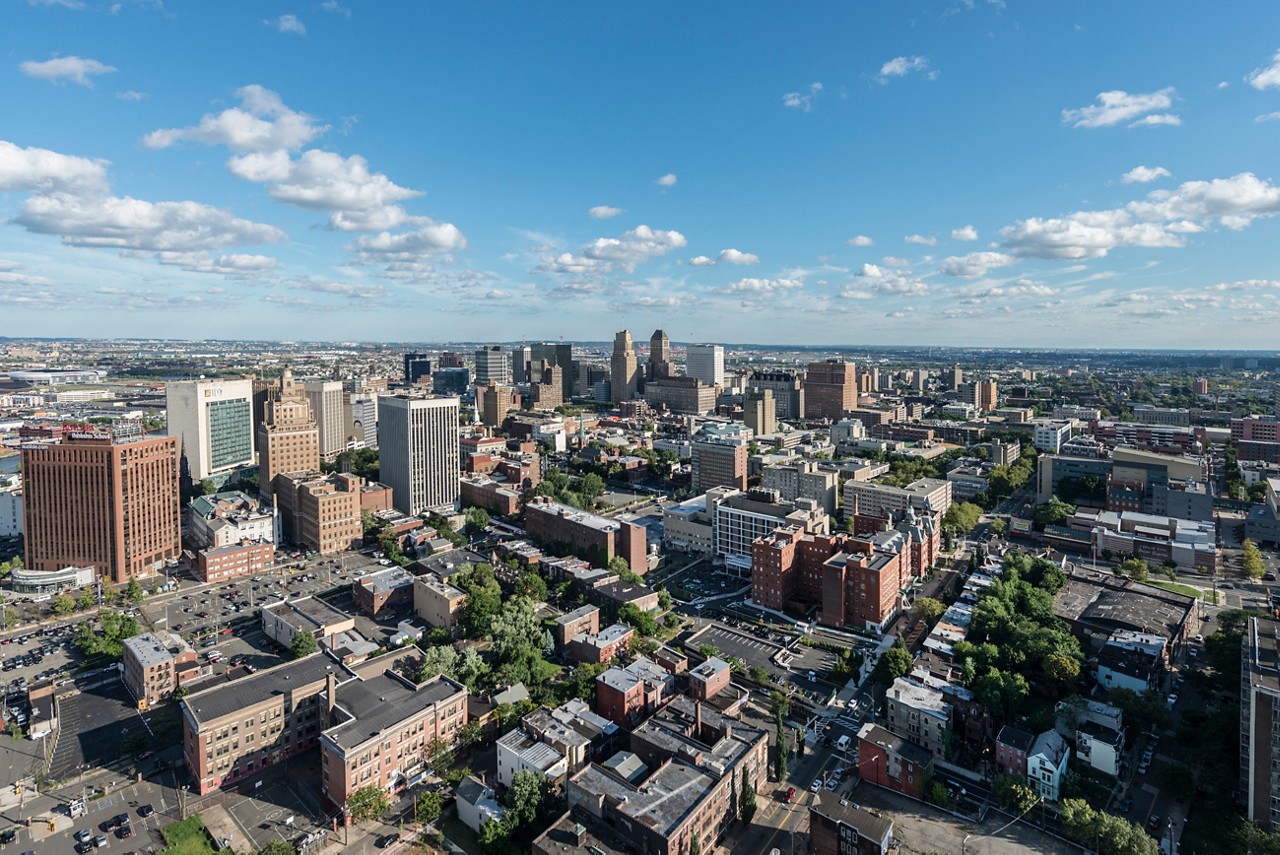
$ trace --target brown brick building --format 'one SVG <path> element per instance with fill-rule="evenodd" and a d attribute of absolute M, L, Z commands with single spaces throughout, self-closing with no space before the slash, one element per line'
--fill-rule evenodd
<path fill-rule="evenodd" d="M 647 569 L 645 529 L 636 524 L 603 517 L 554 502 L 544 496 L 527 504 L 525 511 L 526 532 L 530 538 L 541 545 L 555 547 L 569 553 L 579 555 L 600 566 L 606 566 L 613 557 L 620 556 L 626 560 L 633 573 L 644 574 Z"/>
<path fill-rule="evenodd" d="M 259 488 L 264 498 L 269 498 L 276 487 L 275 477 L 284 473 L 315 472 L 320 471 L 320 433 L 303 385 L 294 382 L 291 371 L 286 367 L 279 382 L 267 386 L 262 423 L 258 430 L 257 443 L 259 458 Z"/>
<path fill-rule="evenodd" d="M 197 552 L 194 573 L 201 581 L 207 583 L 223 581 L 232 578 L 253 575 L 271 567 L 274 561 L 275 549 L 273 543 L 262 541 L 247 541 L 241 543 L 220 547 L 204 549 Z"/>
<path fill-rule="evenodd" d="M 839 360 L 828 360 L 809 364 L 803 382 L 805 419 L 829 419 L 834 422 L 842 418 L 844 413 L 857 407 L 858 399 L 856 364 Z"/>
<path fill-rule="evenodd" d="M 313 471 L 306 474 L 284 474 L 276 476 L 275 493 L 285 539 L 309 551 L 330 554 L 356 547 L 363 540 L 362 509 L 361 502 L 363 479 L 352 474 L 336 473 L 325 476 Z"/>
<path fill-rule="evenodd" d="M 56 571 L 72 566 L 93 566 L 100 576 L 121 584 L 131 577 L 150 575 L 181 554 L 177 439 L 170 437 L 120 441 L 105 433 L 72 433 L 57 445 L 29 445 L 22 450 L 26 566 L 36 571 Z"/>

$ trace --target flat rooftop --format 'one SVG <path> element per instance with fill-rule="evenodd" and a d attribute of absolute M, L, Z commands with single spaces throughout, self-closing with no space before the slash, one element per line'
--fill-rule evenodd
<path fill-rule="evenodd" d="M 403 568 L 395 567 L 382 570 L 357 578 L 355 582 L 376 594 L 390 592 L 400 588 L 412 585 L 414 577 Z"/>
<path fill-rule="evenodd" d="M 709 794 L 717 782 L 715 777 L 679 759 L 673 759 L 660 767 L 638 787 L 593 763 L 587 766 L 572 779 L 578 787 L 593 794 L 602 795 L 615 802 L 618 813 L 652 829 L 667 838 Z"/>
<path fill-rule="evenodd" d="M 387 730 L 458 693 L 465 697 L 465 687 L 442 675 L 417 687 L 389 671 L 369 678 L 351 680 L 338 686 L 336 710 L 348 716 L 346 720 L 324 731 L 322 736 L 345 751 L 355 749 Z"/>
<path fill-rule="evenodd" d="M 561 517 L 581 525 L 587 526 L 603 532 L 617 531 L 622 526 L 617 521 L 565 505 L 553 502 L 531 502 L 526 507 L 526 516 L 531 512 L 537 512 Z"/>
<path fill-rule="evenodd" d="M 180 702 L 196 723 L 211 722 L 255 706 L 276 696 L 281 696 L 294 689 L 323 682 L 329 672 L 334 672 L 339 680 L 350 678 L 350 674 L 343 666 L 321 653 L 316 653 L 215 687 L 194 693 Z"/>

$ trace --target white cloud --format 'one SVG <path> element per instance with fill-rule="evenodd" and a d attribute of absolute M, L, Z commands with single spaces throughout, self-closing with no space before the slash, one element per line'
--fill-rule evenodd
<path fill-rule="evenodd" d="M 46 193 L 90 193 L 105 192 L 107 187 L 104 162 L 32 147 L 22 148 L 8 141 L 0 140 L 0 191 L 12 191 Z"/>
<path fill-rule="evenodd" d="M 729 294 L 751 294 L 755 295 L 779 293 L 798 289 L 803 286 L 803 281 L 797 278 L 744 278 L 731 283 L 720 289 L 720 293 Z"/>
<path fill-rule="evenodd" d="M 716 265 L 716 260 L 704 255 L 700 255 L 693 258 L 689 261 L 690 266 L 701 267 L 710 267 Z"/>
<path fill-rule="evenodd" d="M 1174 114 L 1153 114 L 1144 117 L 1130 124 L 1130 127 L 1173 126 L 1181 126 L 1182 122 L 1181 118 Z"/>
<path fill-rule="evenodd" d="M 719 255 L 718 261 L 736 265 L 754 265 L 759 263 L 759 259 L 757 255 L 730 248 L 722 250 Z"/>
<path fill-rule="evenodd" d="M 1280 51 L 1276 51 L 1268 65 L 1260 66 L 1245 77 L 1245 81 L 1251 86 L 1259 91 L 1275 88 L 1280 88 Z"/>
<path fill-rule="evenodd" d="M 295 14 L 283 14 L 277 18 L 264 21 L 264 24 L 273 27 L 282 33 L 289 34 L 307 35 L 305 26 Z"/>
<path fill-rule="evenodd" d="M 974 252 L 964 256 L 952 256 L 943 260 L 940 265 L 942 272 L 949 276 L 967 278 L 975 278 L 986 275 L 992 269 L 1008 266 L 1015 261 L 1012 257 L 1004 253 L 985 251 L 987 252 Z"/>
<path fill-rule="evenodd" d="M 267 152 L 298 149 L 329 128 L 325 125 L 317 125 L 313 117 L 293 110 L 284 105 L 278 94 L 259 85 L 251 84 L 236 91 L 242 106 L 230 108 L 216 115 L 206 114 L 196 127 L 156 130 L 142 138 L 144 146 L 155 149 L 167 148 L 185 139 L 210 145 L 221 144 L 238 153 Z"/>
<path fill-rule="evenodd" d="M 599 238 L 582 248 L 580 253 L 583 258 L 621 268 L 629 272 L 650 259 L 663 255 L 687 245 L 687 239 L 677 231 L 655 230 L 643 224 L 615 238 Z"/>
<path fill-rule="evenodd" d="M 847 245 L 854 247 L 869 247 L 874 245 L 874 239 L 866 235 L 857 235 L 847 241 Z"/>
<path fill-rule="evenodd" d="M 1166 114 L 1139 119 L 1142 115 L 1170 109 L 1176 94 L 1174 87 L 1167 87 L 1156 92 L 1148 93 L 1130 93 L 1120 90 L 1105 91 L 1098 94 L 1096 104 L 1076 109 L 1063 109 L 1062 114 L 1063 122 L 1077 128 L 1089 128 L 1108 127 L 1131 121 L 1135 124 L 1181 124 L 1176 116 Z"/>
<path fill-rule="evenodd" d="M 979 233 L 973 225 L 965 225 L 967 226 L 951 230 L 951 239 L 963 241 L 975 241 L 979 239 Z"/>
<path fill-rule="evenodd" d="M 656 184 L 663 187 L 672 187 L 676 185 L 678 180 L 677 175 L 673 173 L 667 173 L 656 180 Z"/>
<path fill-rule="evenodd" d="M 80 0 L 28 0 L 29 5 L 50 7 L 57 6 L 65 8 L 78 10 L 86 7 L 86 4 Z"/>
<path fill-rule="evenodd" d="M 887 270 L 874 264 L 864 263 L 853 274 L 863 281 L 856 286 L 852 286 L 841 295 L 851 299 L 867 299 L 861 294 L 916 295 L 928 294 L 929 289 L 928 284 L 912 275 L 909 271 Z"/>
<path fill-rule="evenodd" d="M 466 239 L 458 228 L 450 223 L 437 223 L 426 218 L 414 218 L 422 224 L 412 231 L 398 233 L 382 232 L 378 235 L 362 236 L 346 247 L 348 251 L 356 252 L 361 263 L 397 260 L 414 260 L 425 256 L 456 251 L 466 247 Z"/>
<path fill-rule="evenodd" d="M 937 245 L 937 238 L 932 236 L 927 236 L 919 234 L 913 234 L 905 237 L 903 242 L 910 244 L 933 246 Z"/>
<path fill-rule="evenodd" d="M 1241 173 L 1229 178 L 1186 182 L 1174 189 L 1153 191 L 1144 199 L 1113 210 L 1076 212 L 1060 218 L 1022 220 L 1002 231 L 1004 247 L 1016 256 L 1065 259 L 1087 259 L 1105 256 L 1111 249 L 1124 246 L 1177 247 L 1185 245 L 1185 235 L 1200 232 L 1214 222 L 1234 230 L 1244 229 L 1255 219 L 1280 213 L 1280 187 L 1249 173 Z"/>
<path fill-rule="evenodd" d="M 1169 177 L 1171 174 L 1168 170 L 1162 167 L 1148 167 L 1140 165 L 1122 175 L 1121 180 L 1125 184 L 1140 183 L 1147 183 L 1163 177 Z"/>
<path fill-rule="evenodd" d="M 117 92 L 115 96 L 119 100 L 135 102 L 141 101 L 148 97 L 146 93 L 133 90 L 127 90 L 125 91 Z"/>
<path fill-rule="evenodd" d="M 370 231 L 394 228 L 413 220 L 397 202 L 421 196 L 422 192 L 397 185 L 384 174 L 371 172 L 365 159 L 358 155 L 346 156 L 311 148 L 294 161 L 285 151 L 251 154 L 231 159 L 228 167 L 237 176 L 259 182 L 269 182 L 268 193 L 275 199 L 308 209 L 331 212 L 329 227 L 344 231 Z"/>
<path fill-rule="evenodd" d="M 895 78 L 903 77 L 914 72 L 922 73 L 926 78 L 931 80 L 937 78 L 938 72 L 930 69 L 928 58 L 920 56 L 899 56 L 883 64 L 876 78 L 881 84 L 886 84 Z"/>
<path fill-rule="evenodd" d="M 152 253 L 145 253 L 132 250 L 121 253 L 127 256 L 151 256 L 161 264 L 175 266 L 191 272 L 210 273 L 218 274 L 238 279 L 247 279 L 275 268 L 279 263 L 277 259 L 269 256 L 248 254 L 225 254 L 215 257 L 201 251 L 164 251 Z"/>
<path fill-rule="evenodd" d="M 783 97 L 783 102 L 785 107 L 802 111 L 807 113 L 811 111 L 814 98 L 822 91 L 824 85 L 820 82 L 813 82 L 804 93 L 800 91 L 786 93 Z"/>
<path fill-rule="evenodd" d="M 1280 120 L 1280 112 L 1271 112 L 1273 113 L 1262 114 L 1257 116 L 1254 121 L 1257 123 L 1263 123 L 1273 121 Z"/>
<path fill-rule="evenodd" d="M 22 62 L 19 67 L 22 73 L 30 77 L 58 83 L 69 81 L 88 87 L 93 87 L 92 77 L 116 72 L 116 68 L 93 59 L 69 56 L 55 58 L 44 62 L 28 61 Z"/>
<path fill-rule="evenodd" d="M 155 252 L 199 250 L 249 244 L 273 243 L 285 239 L 285 234 L 275 227 L 238 218 L 220 209 L 192 201 L 170 202 L 150 202 L 133 198 L 96 195 L 79 196 L 68 193 L 29 196 L 13 221 L 36 233 L 59 235 L 67 245 L 142 250 Z"/>
<path fill-rule="evenodd" d="M 348 19 L 351 18 L 352 13 L 350 8 L 334 0 L 326 0 L 319 6 L 324 11 L 339 14 Z"/>
<path fill-rule="evenodd" d="M 587 215 L 593 219 L 609 219 L 624 213 L 624 209 L 606 205 L 596 205 L 587 210 Z"/>

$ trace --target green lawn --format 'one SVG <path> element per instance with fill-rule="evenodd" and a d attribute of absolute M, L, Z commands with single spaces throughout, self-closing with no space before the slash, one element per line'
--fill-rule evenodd
<path fill-rule="evenodd" d="M 198 814 L 164 827 L 162 833 L 167 845 L 159 855 L 212 855 L 215 851 L 199 815 Z"/>
<path fill-rule="evenodd" d="M 1173 582 L 1149 580 L 1146 584 L 1173 592 L 1178 593 L 1196 598 L 1202 598 L 1211 603 L 1216 604 L 1216 594 L 1211 590 L 1203 590 Z"/>

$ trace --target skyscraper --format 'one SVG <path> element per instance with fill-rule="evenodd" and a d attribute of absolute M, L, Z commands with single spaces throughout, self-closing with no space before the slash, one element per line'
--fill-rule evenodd
<path fill-rule="evenodd" d="M 611 401 L 617 403 L 635 398 L 638 390 L 638 363 L 629 329 L 616 332 L 611 361 Z"/>
<path fill-rule="evenodd" d="M 963 375 L 963 371 L 959 364 L 955 363 L 950 370 L 950 389 L 959 391 L 964 384 Z"/>
<path fill-rule="evenodd" d="M 319 429 L 320 454 L 323 459 L 332 460 L 345 448 L 345 439 L 343 401 L 343 389 L 341 381 L 306 381 L 303 387 L 314 419 Z"/>
<path fill-rule="evenodd" d="M 658 329 L 651 335 L 649 357 L 647 368 L 647 379 L 652 380 L 671 376 L 671 350 L 669 338 L 663 330 Z"/>
<path fill-rule="evenodd" d="M 754 435 L 771 434 L 776 432 L 776 413 L 774 397 L 771 389 L 751 388 L 746 394 L 744 404 L 744 421 L 747 427 L 751 429 Z"/>
<path fill-rule="evenodd" d="M 168 437 L 122 441 L 105 432 L 70 433 L 61 444 L 25 446 L 21 454 L 24 479 L 25 563 L 34 570 L 55 571 L 74 566 L 93 566 L 102 577 L 121 584 L 131 577 L 150 575 L 181 554 L 180 505 L 178 491 L 178 438 Z"/>
<path fill-rule="evenodd" d="M 537 374 L 541 371 L 540 364 L 545 361 L 549 366 L 559 366 L 562 370 L 560 395 L 564 401 L 568 401 L 576 392 L 576 377 L 571 344 L 560 342 L 541 342 L 531 346 L 529 355 L 530 373 L 526 378 L 526 382 L 539 382 Z"/>
<path fill-rule="evenodd" d="M 528 367 L 531 357 L 531 349 L 526 344 L 511 349 L 511 381 L 518 384 L 528 382 Z"/>
<path fill-rule="evenodd" d="M 498 346 L 478 348 L 475 352 L 475 382 L 477 386 L 485 386 L 491 381 L 500 384 L 509 382 L 507 366 L 507 354 Z"/>
<path fill-rule="evenodd" d="M 254 463 L 254 428 L 252 414 L 253 382 L 247 379 L 232 380 L 213 379 L 207 380 L 173 382 L 166 385 L 167 435 L 177 438 L 179 454 L 185 454 L 190 477 L 196 481 Z"/>
<path fill-rule="evenodd" d="M 724 386 L 724 349 L 721 345 L 703 344 L 697 345 L 689 345 L 686 360 L 686 372 L 689 376 L 696 377 L 704 383 L 711 386 Z"/>
<path fill-rule="evenodd" d="M 396 508 L 409 515 L 433 511 L 449 513 L 456 510 L 460 495 L 459 398 L 455 396 L 417 397 L 398 395 L 379 397 L 380 481 L 393 489 L 392 499 Z"/>
<path fill-rule="evenodd" d="M 858 397 L 855 364 L 838 359 L 830 359 L 823 362 L 810 363 L 803 382 L 805 410 L 803 416 L 812 419 L 829 419 L 837 422 L 846 411 L 856 408 Z"/>
<path fill-rule="evenodd" d="M 284 473 L 311 472 L 320 470 L 320 433 L 303 387 L 294 381 L 290 370 L 286 367 L 278 383 L 268 389 L 263 422 L 258 435 L 259 473 L 259 492 L 266 500 L 272 496 L 272 482 L 276 475 Z"/>
<path fill-rule="evenodd" d="M 481 389 L 481 398 L 482 420 L 485 425 L 492 427 L 500 426 L 504 420 L 508 411 L 513 407 L 513 397 L 511 387 L 498 384 L 492 381 Z"/>
<path fill-rule="evenodd" d="M 432 365 L 428 355 L 424 353 L 411 352 L 404 354 L 404 381 L 406 385 L 415 385 L 420 378 L 431 374 Z"/>

